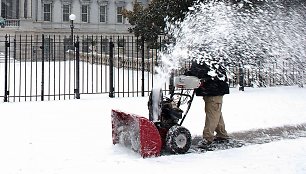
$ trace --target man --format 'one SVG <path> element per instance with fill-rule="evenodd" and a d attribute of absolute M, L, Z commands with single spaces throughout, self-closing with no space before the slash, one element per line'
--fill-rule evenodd
<path fill-rule="evenodd" d="M 217 65 L 210 67 L 204 62 L 201 63 L 193 62 L 189 71 L 186 72 L 185 75 L 190 75 L 195 76 L 201 79 L 201 83 L 200 87 L 196 89 L 196 96 L 203 96 L 203 100 L 205 101 L 205 111 L 206 115 L 205 124 L 203 132 L 203 140 L 201 143 L 204 145 L 208 145 L 215 141 L 223 141 L 229 139 L 229 137 L 225 128 L 225 124 L 223 119 L 222 110 L 223 97 L 225 94 L 229 94 L 229 87 L 227 83 L 227 78 L 225 69 L 221 66 Z M 208 74 L 214 74 L 212 75 Z"/>

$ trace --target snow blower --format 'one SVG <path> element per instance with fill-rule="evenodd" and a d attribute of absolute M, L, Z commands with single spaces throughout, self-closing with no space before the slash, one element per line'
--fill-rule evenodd
<path fill-rule="evenodd" d="M 141 155 L 142 157 L 159 156 L 163 153 L 179 154 L 183 154 L 187 152 L 191 145 L 191 135 L 188 129 L 182 126 L 182 124 L 190 109 L 195 93 L 194 89 L 199 87 L 201 81 L 197 77 L 191 76 L 186 76 L 182 75 L 174 78 L 174 82 L 175 90 L 169 94 L 169 97 L 163 95 L 163 91 L 160 89 L 153 89 L 150 94 L 148 104 L 149 118 L 147 118 L 137 115 L 124 112 L 117 110 L 112 110 L 111 117 L 112 115 L 112 136 L 113 144 L 120 144 L 133 150 Z M 185 111 L 183 111 L 180 107 L 187 103 Z"/>

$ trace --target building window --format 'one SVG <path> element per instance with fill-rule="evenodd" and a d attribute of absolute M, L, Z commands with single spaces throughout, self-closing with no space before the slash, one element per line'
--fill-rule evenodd
<path fill-rule="evenodd" d="M 101 52 L 108 53 L 109 53 L 109 40 L 107 38 L 103 38 L 101 41 L 102 48 L 101 46 L 102 49 Z"/>
<path fill-rule="evenodd" d="M 52 21 L 52 4 L 44 4 L 44 8 L 42 9 L 44 9 L 43 14 L 44 12 L 44 21 Z"/>
<path fill-rule="evenodd" d="M 47 60 L 54 60 L 54 54 L 52 54 L 53 52 L 53 48 L 54 48 L 53 46 L 54 42 L 52 38 L 44 38 L 43 42 L 44 48 L 43 46 L 44 52 L 44 58 Z"/>
<path fill-rule="evenodd" d="M 107 6 L 105 5 L 101 6 L 100 7 L 100 11 L 99 9 L 100 13 L 99 11 L 100 15 L 100 22 L 105 23 L 107 18 L 107 12 L 106 14 L 107 9 Z"/>
<path fill-rule="evenodd" d="M 120 39 L 117 40 L 118 44 L 118 47 L 124 47 L 125 40 L 120 38 Z"/>
<path fill-rule="evenodd" d="M 117 7 L 117 23 L 123 23 L 123 14 L 122 16 L 123 7 Z"/>
<path fill-rule="evenodd" d="M 69 17 L 71 9 L 70 5 L 63 5 L 63 21 L 68 22 L 69 21 Z"/>
<path fill-rule="evenodd" d="M 90 6 L 86 5 L 82 5 L 81 12 L 82 23 L 83 22 L 89 22 L 89 19 L 88 21 L 89 17 L 88 8 Z"/>

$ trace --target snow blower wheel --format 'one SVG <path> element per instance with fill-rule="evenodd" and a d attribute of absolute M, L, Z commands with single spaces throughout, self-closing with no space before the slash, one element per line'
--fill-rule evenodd
<path fill-rule="evenodd" d="M 191 145 L 191 135 L 188 129 L 185 128 L 181 126 L 175 125 L 170 128 L 167 133 L 165 143 L 166 149 L 171 153 L 178 154 L 182 154 L 186 153 L 189 149 Z"/>

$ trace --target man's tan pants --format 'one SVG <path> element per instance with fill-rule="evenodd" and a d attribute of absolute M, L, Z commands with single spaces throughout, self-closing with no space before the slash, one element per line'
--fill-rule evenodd
<path fill-rule="evenodd" d="M 228 138 L 228 135 L 226 129 L 225 131 L 225 126 L 221 110 L 222 108 L 223 96 L 204 96 L 203 98 L 205 102 L 205 112 L 206 114 L 205 125 L 203 133 L 203 138 L 211 142 L 214 140 L 214 133 L 216 130 L 216 137 L 224 138 Z"/>

